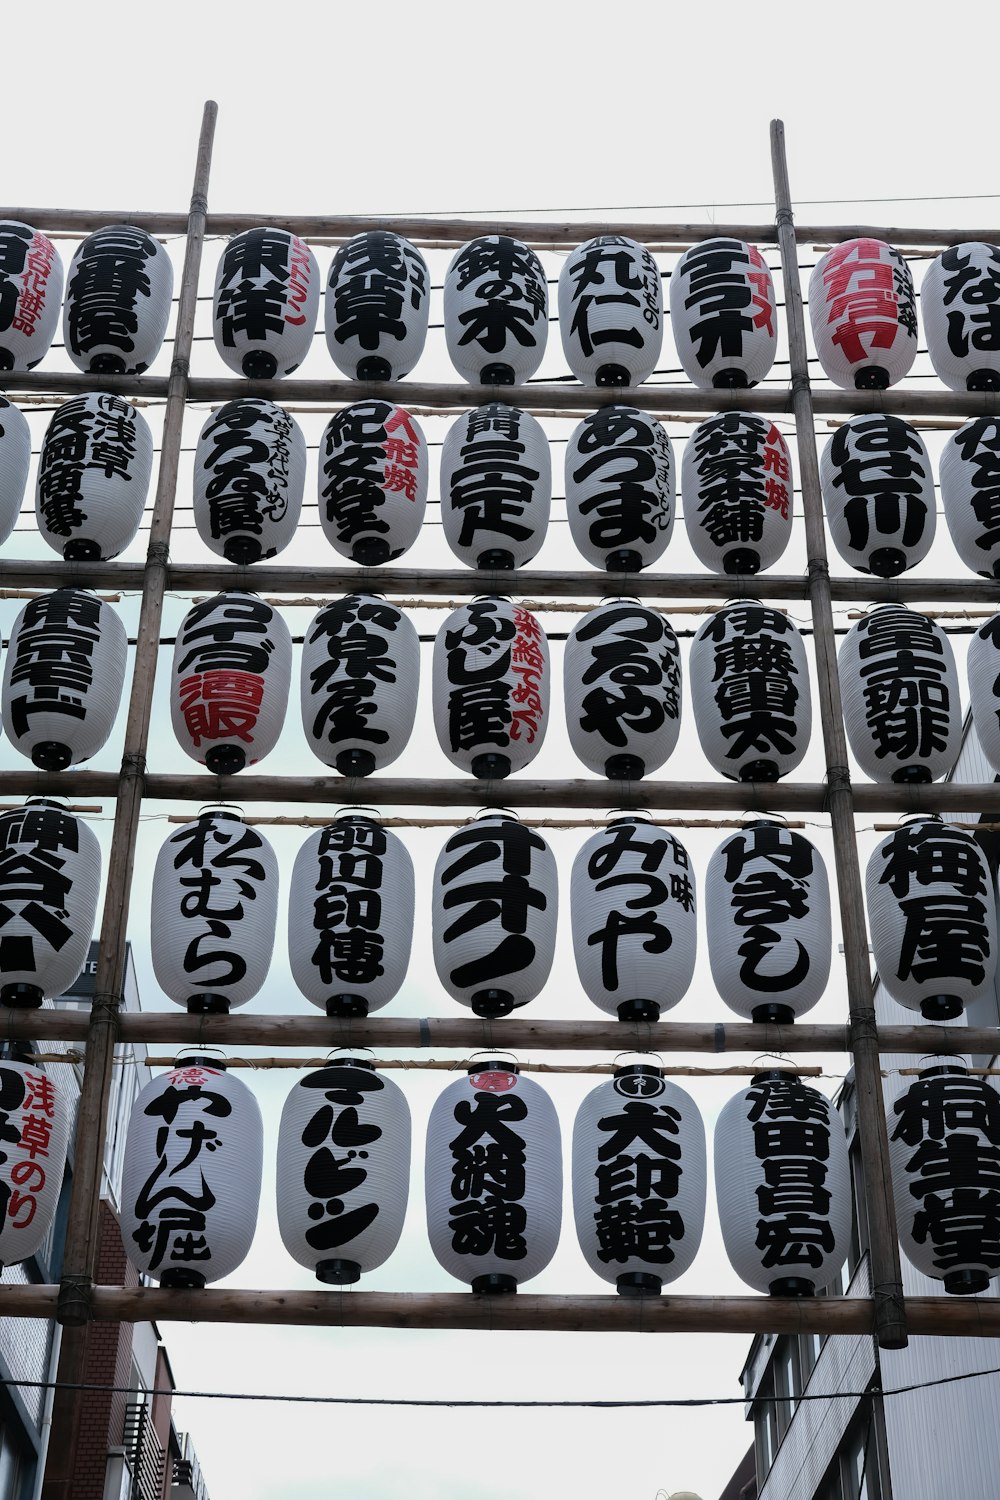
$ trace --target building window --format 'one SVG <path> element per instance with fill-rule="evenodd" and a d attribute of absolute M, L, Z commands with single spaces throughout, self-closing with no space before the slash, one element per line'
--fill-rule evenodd
<path fill-rule="evenodd" d="M 20 1492 L 20 1484 L 23 1470 L 20 1451 L 15 1444 L 13 1436 L 9 1427 L 5 1426 L 0 1430 L 0 1500 L 16 1500 Z"/>
<path fill-rule="evenodd" d="M 870 1410 L 861 1413 L 851 1425 L 817 1495 L 817 1500 L 882 1500 L 876 1437 L 876 1425 Z"/>
<path fill-rule="evenodd" d="M 803 1371 L 798 1337 L 782 1336 L 777 1339 L 765 1374 L 754 1397 L 755 1442 L 758 1480 L 762 1481 L 774 1461 L 779 1445 L 791 1421 L 808 1373 Z"/>

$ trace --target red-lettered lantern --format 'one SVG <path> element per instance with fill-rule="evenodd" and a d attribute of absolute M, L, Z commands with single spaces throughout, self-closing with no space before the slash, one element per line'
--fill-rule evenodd
<path fill-rule="evenodd" d="M 524 382 L 535 373 L 544 355 L 548 332 L 548 292 L 545 274 L 537 255 L 523 243 L 507 235 L 487 235 L 461 246 L 451 261 L 444 281 L 444 322 L 449 357 L 462 378 L 474 384 L 516 385 Z"/>
<path fill-rule="evenodd" d="M 274 748 L 282 728 L 288 700 L 292 654 L 291 634 L 280 614 L 256 595 L 231 589 L 194 606 L 185 617 L 177 633 L 171 677 L 171 717 L 176 738 L 186 753 L 216 775 L 228 775 L 259 762 Z"/>
<path fill-rule="evenodd" d="M 13 531 L 19 516 L 26 486 L 31 456 L 31 441 L 29 425 L 21 410 L 0 395 L 0 545 L 7 540 Z"/>
<path fill-rule="evenodd" d="M 941 452 L 939 474 L 941 498 L 948 529 L 962 562 L 974 572 L 989 579 L 1000 578 L 1000 527 L 996 524 L 1000 502 L 1000 420 L 990 415 L 971 419 L 948 437 Z"/>
<path fill-rule="evenodd" d="M 214 554 L 241 566 L 277 556 L 294 538 L 301 510 L 306 468 L 306 444 L 301 430 L 293 417 L 271 401 L 247 397 L 231 401 L 209 416 L 201 430 L 194 460 L 194 518 L 201 539 Z"/>
<path fill-rule="evenodd" d="M 338 553 L 367 567 L 396 560 L 411 547 L 419 534 L 426 504 L 429 450 L 420 424 L 403 408 L 375 398 L 343 408 L 332 417 L 324 433 L 319 453 L 319 512 L 324 534 Z"/>
<path fill-rule="evenodd" d="M 0 1060 L 0 1263 L 1 1268 L 24 1261 L 39 1251 L 52 1225 L 58 1205 L 66 1160 L 70 1123 L 68 1099 L 42 1065 L 20 1060 L 18 1043 L 10 1045 L 12 1056 Z"/>
<path fill-rule="evenodd" d="M 430 278 L 425 258 L 408 240 L 390 230 L 369 230 L 355 236 L 335 251 L 325 292 L 325 335 L 329 352 L 338 369 L 348 378 L 364 381 L 401 379 L 415 367 L 423 351 L 428 326 Z"/>
<path fill-rule="evenodd" d="M 820 467 L 822 491 L 830 533 L 839 554 L 852 568 L 881 577 L 894 577 L 919 563 L 927 554 L 934 539 L 936 519 L 933 473 L 927 449 L 913 425 L 897 417 L 880 413 L 854 416 L 842 425 L 825 446 Z"/>
<path fill-rule="evenodd" d="M 673 1282 L 691 1266 L 699 1248 L 705 1219 L 707 1172 L 705 1129 L 696 1105 L 686 1092 L 664 1078 L 660 1069 L 649 1063 L 617 1068 L 613 1078 L 602 1082 L 583 1099 L 575 1118 L 572 1149 L 572 1191 L 577 1234 L 582 1253 L 591 1269 L 625 1296 L 657 1295 L 663 1284 Z"/>
<path fill-rule="evenodd" d="M 52 417 L 43 439 L 37 477 L 35 509 L 39 531 L 47 543 L 67 561 L 103 561 L 117 556 L 134 540 L 141 522 L 150 481 L 153 453 L 152 433 L 143 415 L 126 400 L 111 394 L 92 394 L 66 401 Z"/>
<path fill-rule="evenodd" d="M 636 572 L 658 560 L 671 538 L 675 516 L 675 466 L 671 440 L 662 424 L 634 407 L 606 406 L 583 419 L 571 435 L 565 452 L 565 486 L 567 513 L 573 542 L 586 560 L 596 567 L 618 572 Z"/>
<path fill-rule="evenodd" d="M 82 241 L 69 266 L 63 315 L 63 335 L 67 354 L 78 369 L 89 373 L 142 374 L 154 362 L 162 346 L 170 314 L 173 289 L 173 271 L 169 254 L 161 243 L 139 227 L 121 224 L 100 228 Z"/>
<path fill-rule="evenodd" d="M 696 244 L 683 254 L 670 279 L 670 317 L 674 341 L 685 373 L 698 388 L 748 388 L 766 378 L 774 361 L 777 345 L 777 318 L 774 288 L 769 268 L 758 248 L 740 240 L 718 237 Z"/>
<path fill-rule="evenodd" d="M 2 694 L 3 723 L 14 747 L 41 770 L 58 771 L 88 760 L 104 747 L 113 729 L 121 699 L 127 662 L 127 633 L 113 607 L 85 590 L 68 588 L 35 597 L 20 612 L 13 627 L 4 666 Z"/>
<path fill-rule="evenodd" d="M 557 1249 L 561 1225 L 562 1163 L 558 1116 L 549 1095 L 531 1078 L 521 1076 L 514 1063 L 487 1060 L 447 1087 L 435 1102 L 429 1118 L 425 1162 L 425 1186 L 428 1233 L 434 1255 L 447 1272 L 470 1285 L 473 1292 L 495 1295 L 512 1293 L 546 1267 Z M 482 1169 L 483 1153 L 488 1152 L 489 1171 Z"/>
<path fill-rule="evenodd" d="M 682 491 L 686 530 L 693 551 L 703 564 L 716 573 L 752 575 L 771 567 L 785 551 L 792 529 L 793 483 L 789 451 L 784 438 L 772 422 L 748 412 L 728 411 L 708 419 L 695 428 L 686 445 L 682 466 Z"/>
<path fill-rule="evenodd" d="M 213 331 L 217 351 L 229 369 L 255 380 L 277 379 L 293 373 L 308 354 L 317 320 L 321 281 L 315 255 L 298 235 L 277 227 L 265 226 L 248 230 L 232 237 L 221 255 L 216 278 L 213 305 Z"/>
<path fill-rule="evenodd" d="M 953 391 L 1000 391 L 1000 350 L 994 308 L 1000 297 L 1000 247 L 982 242 L 968 242 L 951 246 L 931 262 L 921 285 L 921 314 L 930 358 L 938 378 Z"/>
<path fill-rule="evenodd" d="M 574 951 L 579 979 L 588 997 L 601 1010 L 624 1021 L 657 1021 L 661 1012 L 677 1005 L 689 988 L 693 976 L 697 947 L 697 887 L 686 849 L 670 832 L 632 816 L 620 817 L 588 839 L 573 860 L 570 900 Z"/>
<path fill-rule="evenodd" d="M 551 500 L 551 466 L 548 442 L 540 424 L 528 413 L 501 403 L 489 403 L 459 417 L 448 430 L 442 450 L 440 484 L 442 525 L 449 547 L 462 562 L 482 569 L 506 570 L 522 566 L 536 555 L 545 539 Z"/>
<path fill-rule="evenodd" d="M 821 366 L 832 382 L 844 389 L 879 390 L 895 384 L 907 374 L 917 351 L 918 335 L 915 294 L 910 270 L 900 252 L 882 241 L 865 237 L 844 241 L 825 254 L 812 271 L 809 284 L 809 309 L 814 341 Z"/>
<path fill-rule="evenodd" d="M 994 770 L 1000 772 L 1000 615 L 995 615 L 977 630 L 970 641 L 966 662 L 972 716 L 977 737 L 987 760 Z"/>
<path fill-rule="evenodd" d="M 629 238 L 608 233 L 585 242 L 570 254 L 560 272 L 558 292 L 559 323 L 565 357 L 573 374 L 584 384 L 602 386 L 631 386 L 643 382 L 654 371 L 662 346 L 664 314 L 661 276 L 655 260 L 648 248 Z"/>
<path fill-rule="evenodd" d="M 19 221 L 3 220 L 0 224 L 0 371 L 25 371 L 34 368 L 48 352 L 59 322 L 63 285 L 62 262 L 52 241 L 41 232 Z"/>
<path fill-rule="evenodd" d="M 403 1227 L 408 1197 L 411 1136 L 410 1114 L 403 1091 L 365 1059 L 347 1056 L 298 1080 L 288 1095 L 282 1111 L 277 1148 L 277 1217 L 282 1240 L 290 1256 L 328 1285 L 352 1284 L 387 1260 L 396 1247 Z"/>
<path fill-rule="evenodd" d="M 411 950 L 415 884 L 412 860 L 400 839 L 374 818 L 350 813 L 312 834 L 299 849 L 293 869 L 288 909 L 288 952 L 293 979 L 305 998 L 331 1016 L 364 1016 L 387 1005 L 405 980 Z"/>
<path fill-rule="evenodd" d="M 260 1110 L 251 1092 L 214 1059 L 190 1057 L 173 1070 L 152 1080 L 137 1096 L 131 1113 L 125 1147 L 121 1207 L 121 1233 L 126 1252 L 133 1265 L 165 1287 L 199 1288 L 235 1272 L 249 1252 L 256 1227 L 263 1165 L 263 1130 Z"/>

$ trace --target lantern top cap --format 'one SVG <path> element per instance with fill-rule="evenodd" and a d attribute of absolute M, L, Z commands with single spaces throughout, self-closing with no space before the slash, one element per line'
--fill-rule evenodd
<path fill-rule="evenodd" d="M 200 1046 L 195 1050 L 189 1053 L 182 1052 L 175 1057 L 174 1071 L 191 1067 L 208 1067 L 221 1071 L 226 1071 L 228 1066 L 227 1060 L 221 1053 L 215 1055 L 216 1050 Z"/>
<path fill-rule="evenodd" d="M 481 1060 L 477 1060 L 474 1053 L 466 1065 L 466 1071 L 469 1076 L 485 1072 L 504 1072 L 520 1075 L 520 1064 L 512 1058 L 505 1058 L 490 1054 L 485 1055 Z"/>
<path fill-rule="evenodd" d="M 613 1077 L 617 1079 L 627 1076 L 653 1076 L 663 1078 L 663 1070 L 660 1065 L 650 1062 L 643 1062 L 615 1066 Z"/>
<path fill-rule="evenodd" d="M 793 1068 L 782 1068 L 774 1067 L 754 1074 L 750 1081 L 751 1088 L 765 1083 L 782 1082 L 803 1082 L 800 1073 Z"/>
<path fill-rule="evenodd" d="M 373 1059 L 360 1056 L 352 1053 L 344 1056 L 337 1055 L 337 1049 L 332 1049 L 328 1056 L 324 1069 L 331 1067 L 359 1067 L 373 1072 L 377 1065 Z"/>

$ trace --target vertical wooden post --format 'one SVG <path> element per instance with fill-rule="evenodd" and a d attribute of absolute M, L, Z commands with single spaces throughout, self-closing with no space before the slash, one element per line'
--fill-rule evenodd
<path fill-rule="evenodd" d="M 896 1230 L 874 1008 L 846 740 L 841 705 L 828 564 L 801 291 L 782 121 L 771 121 L 771 149 L 778 234 L 784 282 L 794 416 L 807 543 L 808 575 L 823 736 L 827 765 L 828 805 L 831 818 L 843 932 L 860 1136 L 863 1153 L 870 1238 L 870 1258 L 876 1337 L 881 1348 L 902 1348 L 907 1342 L 900 1261 Z"/>

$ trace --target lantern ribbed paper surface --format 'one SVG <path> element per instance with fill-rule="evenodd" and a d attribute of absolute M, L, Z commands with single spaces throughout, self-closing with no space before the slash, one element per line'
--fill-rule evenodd
<path fill-rule="evenodd" d="M 572 867 L 570 900 L 574 952 L 579 979 L 588 997 L 599 1009 L 624 1021 L 653 1021 L 684 998 L 693 976 L 697 950 L 697 897 L 695 877 L 685 847 L 670 832 L 632 816 L 620 817 L 590 837 L 578 852 Z"/>
<path fill-rule="evenodd" d="M 90 373 L 141 374 L 153 364 L 162 346 L 170 315 L 173 290 L 173 271 L 169 254 L 161 243 L 139 227 L 120 224 L 100 228 L 82 241 L 69 266 L 63 315 L 63 336 L 67 353 L 77 369 Z"/>
<path fill-rule="evenodd" d="M 540 424 L 530 414 L 501 403 L 491 403 L 468 412 L 451 423 L 443 445 L 440 476 L 441 515 L 445 537 L 453 553 L 469 566 L 490 569 L 509 569 L 523 566 L 535 556 L 545 539 L 551 500 L 551 465 L 548 442 Z"/>
<path fill-rule="evenodd" d="M 59 804 L 39 799 L 0 815 L 0 1001 L 11 1006 L 38 1007 L 44 998 L 61 996 L 73 987 L 86 962 L 95 925 L 101 876 L 101 851 L 94 832 Z"/>
<path fill-rule="evenodd" d="M 88 760 L 103 747 L 112 732 L 122 696 L 127 658 L 127 633 L 113 606 L 84 590 L 67 588 L 35 597 L 20 611 L 13 628 L 4 665 L 2 695 L 3 725 L 15 748 L 41 770 L 56 771 Z"/>
<path fill-rule="evenodd" d="M 59 1201 L 67 1153 L 70 1113 L 66 1096 L 40 1064 L 30 1064 L 5 1058 L 0 1065 L 0 1269 L 24 1261 L 39 1251 L 51 1227 Z"/>
<path fill-rule="evenodd" d="M 41 232 L 19 221 L 0 220 L 0 371 L 25 371 L 34 368 L 48 352 L 59 323 L 63 286 L 63 264 L 52 241 Z"/>
<path fill-rule="evenodd" d="M 674 340 L 685 374 L 699 388 L 747 388 L 763 380 L 771 369 L 777 349 L 777 317 L 773 282 L 766 262 L 757 247 L 735 239 L 717 237 L 693 246 L 683 254 L 670 279 L 670 318 Z"/>
<path fill-rule="evenodd" d="M 432 933 L 435 967 L 447 993 L 483 1017 L 502 1016 L 534 999 L 544 987 L 553 963 L 557 921 L 558 890 L 555 857 L 541 834 L 506 814 L 488 815 L 456 830 L 447 840 L 435 865 L 432 896 Z"/>
<path fill-rule="evenodd" d="M 895 416 L 880 413 L 855 416 L 843 423 L 825 445 L 820 464 L 821 485 L 830 534 L 841 557 L 854 569 L 881 577 L 896 577 L 925 558 L 934 539 L 936 522 L 933 472 L 927 449 L 913 425 Z"/>
<path fill-rule="evenodd" d="M 313 1271 L 321 1282 L 338 1285 L 349 1284 L 383 1264 L 396 1248 L 404 1223 L 408 1197 L 411 1142 L 410 1112 L 402 1090 L 367 1061 L 349 1056 L 299 1079 L 288 1095 L 282 1111 L 277 1148 L 277 1218 L 284 1246 L 296 1262 Z"/>
<path fill-rule="evenodd" d="M 66 401 L 53 415 L 43 439 L 37 477 L 35 508 L 39 531 L 47 543 L 67 561 L 99 561 L 114 558 L 132 542 L 139 529 L 148 492 L 153 460 L 153 438 L 148 424 L 139 411 L 123 398 L 108 394 L 93 394 Z"/>
<path fill-rule="evenodd" d="M 806 752 L 811 732 L 811 706 L 805 648 L 797 628 L 783 613 L 750 599 L 724 607 L 699 628 L 692 643 L 689 664 L 689 682 L 699 740 L 712 768 L 733 780 L 773 782 L 797 767 Z"/>
<path fill-rule="evenodd" d="M 1000 1271 L 1000 1234 L 997 1227 L 1000 1208 L 1000 1098 L 991 1079 L 969 1076 L 958 1059 L 949 1057 L 922 1072 L 894 1102 L 888 1112 L 889 1157 L 899 1241 L 908 1260 L 924 1275 L 943 1282 L 945 1293 L 963 1295 L 984 1292 Z"/>
<path fill-rule="evenodd" d="M 648 248 L 631 239 L 613 233 L 595 237 L 573 250 L 564 263 L 559 277 L 558 298 L 559 325 L 565 357 L 573 374 L 584 384 L 602 386 L 631 386 L 643 382 L 654 370 L 662 348 L 664 312 L 661 276 L 656 262 Z"/>
<path fill-rule="evenodd" d="M 396 995 L 406 976 L 412 941 L 415 881 L 412 861 L 402 840 L 375 819 L 351 813 L 309 836 L 295 857 L 288 907 L 288 952 L 293 979 L 305 998 L 331 1015 L 366 1015 L 385 1006 Z"/>
<path fill-rule="evenodd" d="M 921 315 L 931 361 L 938 378 L 953 391 L 1000 391 L 1000 345 L 995 308 L 1000 298 L 1000 247 L 982 242 L 967 242 L 949 247 L 931 262 L 921 285 Z"/>
<path fill-rule="evenodd" d="M 444 1269 L 477 1292 L 509 1293 L 544 1270 L 557 1249 L 561 1225 L 562 1165 L 559 1123 L 554 1105 L 542 1087 L 507 1063 L 488 1061 L 447 1087 L 435 1102 L 429 1118 L 425 1163 L 425 1185 L 428 1234 L 433 1252 Z"/>
<path fill-rule="evenodd" d="M 1000 615 L 995 615 L 978 628 L 970 641 L 966 663 L 972 715 L 977 737 L 987 760 L 994 770 L 1000 772 Z"/>
<path fill-rule="evenodd" d="M 706 1208 L 707 1170 L 705 1129 L 695 1102 L 684 1090 L 664 1079 L 658 1066 L 643 1064 L 616 1069 L 614 1077 L 601 1083 L 583 1099 L 575 1118 L 572 1147 L 572 1191 L 577 1234 L 583 1255 L 591 1269 L 625 1295 L 654 1294 L 684 1273 L 694 1261 L 701 1241 Z"/>
<path fill-rule="evenodd" d="M 402 610 L 375 595 L 351 594 L 321 608 L 305 631 L 301 667 L 301 704 L 303 725 L 311 749 L 321 761 L 346 776 L 369 775 L 390 765 L 402 752 L 411 736 L 416 712 L 420 665 L 420 644 L 416 629 Z"/>
<path fill-rule="evenodd" d="M 727 1255 L 736 1273 L 757 1292 L 781 1296 L 808 1296 L 830 1284 L 838 1274 L 849 1251 L 852 1219 L 852 1195 L 847 1144 L 842 1120 L 827 1098 L 792 1074 L 777 1071 L 755 1075 L 748 1089 L 730 1099 L 719 1114 L 714 1139 L 715 1174 L 719 1216 Z"/>
<path fill-rule="evenodd" d="M 516 385 L 534 375 L 544 355 L 548 333 L 548 292 L 545 274 L 537 255 L 519 240 L 505 235 L 485 235 L 460 247 L 449 265 L 444 281 L 444 322 L 449 358 L 460 375 L 472 384 Z"/>
<path fill-rule="evenodd" d="M 253 999 L 266 980 L 274 946 L 279 882 L 277 860 L 272 847 L 257 829 L 247 827 L 235 812 L 207 812 L 178 828 L 161 846 L 153 872 L 151 911 L 151 953 L 156 980 L 166 995 L 192 1013 L 224 1013 Z"/>
<path fill-rule="evenodd" d="M 279 613 L 255 595 L 231 589 L 193 606 L 178 629 L 172 667 L 170 696 L 173 731 L 185 752 L 216 775 L 233 774 L 262 760 L 274 747 L 280 735 L 287 706 L 291 671 L 292 647 L 290 631 Z"/>
<path fill-rule="evenodd" d="M 953 766 L 961 746 L 962 718 L 957 671 L 952 647 L 944 631 L 933 620 L 899 605 L 887 604 L 874 609 L 850 629 L 839 650 L 838 666 L 846 731 L 851 750 L 865 774 L 878 782 L 928 782 L 944 776 Z"/>
<path fill-rule="evenodd" d="M 634 601 L 622 600 L 604 604 L 582 616 L 569 635 L 564 652 L 564 691 L 567 728 L 573 751 L 588 769 L 615 780 L 635 780 L 658 769 L 669 758 L 677 742 L 681 721 L 682 683 L 679 641 L 665 616 Z"/>
<path fill-rule="evenodd" d="M 989 579 L 1000 578 L 1000 527 L 996 524 L 1000 510 L 1000 419 L 989 415 L 972 419 L 948 437 L 941 452 L 939 471 L 941 499 L 949 532 L 962 562 L 974 572 Z"/>
<path fill-rule="evenodd" d="M 276 556 L 292 541 L 300 517 L 306 470 L 306 443 L 298 423 L 278 405 L 266 400 L 246 397 L 228 403 L 208 416 L 200 435 L 194 459 L 194 518 L 201 539 L 213 553 L 241 566 Z"/>
<path fill-rule="evenodd" d="M 672 533 L 675 516 L 675 467 L 671 441 L 661 422 L 631 406 L 607 406 L 586 417 L 571 434 L 565 453 L 565 492 L 570 531 L 577 550 L 595 567 L 620 572 L 635 572 L 654 563 L 666 549 Z"/>
<path fill-rule="evenodd" d="M 729 411 L 710 418 L 695 428 L 686 444 L 682 466 L 682 492 L 686 529 L 692 549 L 702 563 L 715 573 L 753 575 L 770 567 L 782 556 L 791 534 L 793 485 L 790 456 L 783 436 L 772 422 L 748 412 Z"/>
<path fill-rule="evenodd" d="M 821 855 L 806 838 L 776 822 L 754 822 L 722 843 L 712 855 L 707 870 L 704 902 L 707 919 L 707 941 L 713 979 L 722 1001 L 744 1019 L 758 1023 L 788 1024 L 812 1008 L 824 993 L 830 974 L 832 943 L 829 879 Z"/>
<path fill-rule="evenodd" d="M 918 335 L 915 294 L 910 270 L 900 252 L 882 241 L 865 237 L 845 241 L 826 253 L 811 272 L 808 300 L 814 342 L 822 369 L 835 384 L 845 389 L 884 389 L 899 382 L 908 372 L 917 351 Z"/>
<path fill-rule="evenodd" d="M 874 962 L 885 989 L 896 1001 L 931 1021 L 952 1020 L 982 992 L 992 990 L 997 962 L 997 923 L 992 878 L 985 855 L 970 834 L 930 818 L 903 825 L 881 841 L 868 860 L 866 889 Z"/>
<path fill-rule="evenodd" d="M 293 373 L 308 354 L 317 320 L 321 283 L 319 268 L 311 249 L 297 235 L 278 227 L 262 226 L 234 235 L 223 250 L 216 276 L 213 306 L 213 330 L 216 349 L 228 368 L 251 379 L 277 379 Z"/>
<path fill-rule="evenodd" d="M 426 504 L 428 477 L 428 448 L 420 423 L 403 408 L 381 400 L 368 400 L 348 406 L 335 413 L 324 432 L 319 455 L 319 514 L 325 536 L 338 553 L 368 567 L 392 561 L 410 549 L 419 534 Z"/>
<path fill-rule="evenodd" d="M 414 368 L 423 352 L 429 317 L 430 276 L 424 257 L 408 240 L 390 230 L 370 230 L 354 236 L 334 253 L 325 293 L 325 334 L 329 352 L 338 369 L 350 380 L 399 380 Z"/>
<path fill-rule="evenodd" d="M 26 487 L 31 455 L 31 439 L 29 425 L 21 410 L 0 395 L 0 546 L 11 535 L 20 513 Z"/>
<path fill-rule="evenodd" d="M 120 1218 L 123 1244 L 133 1265 L 165 1287 L 200 1287 L 235 1272 L 249 1252 L 256 1227 L 262 1175 L 263 1131 L 260 1109 L 250 1091 L 210 1059 L 192 1060 L 155 1079 L 139 1093 L 132 1108 L 125 1148 Z"/>
<path fill-rule="evenodd" d="M 547 728 L 549 691 L 549 655 L 546 637 L 536 617 L 527 610 L 501 598 L 483 598 L 461 606 L 448 615 L 437 633 L 434 647 L 432 693 L 435 727 L 441 748 L 455 766 L 481 779 L 501 778 L 528 765 L 540 748 Z"/>

